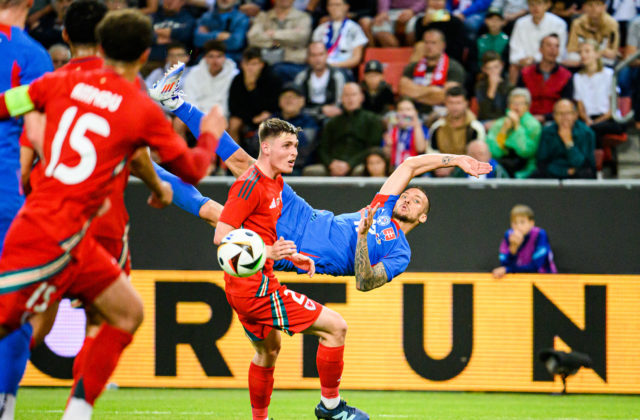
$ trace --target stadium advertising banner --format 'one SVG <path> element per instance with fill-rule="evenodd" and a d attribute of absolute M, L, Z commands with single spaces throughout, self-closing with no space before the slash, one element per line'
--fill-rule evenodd
<path fill-rule="evenodd" d="M 560 379 L 551 377 L 536 355 L 543 349 L 574 350 L 590 354 L 593 368 L 582 368 L 568 383 L 568 392 L 601 393 L 640 393 L 640 310 L 640 276 L 526 275 L 511 276 L 497 281 L 486 274 L 427 273 L 406 273 L 387 285 L 370 292 L 356 291 L 353 277 L 301 276 L 280 273 L 280 279 L 295 291 L 303 293 L 341 313 L 349 324 L 342 387 L 349 389 L 445 390 L 552 392 L 562 390 Z M 132 344 L 125 352 L 111 380 L 120 386 L 139 387 L 185 387 L 246 388 L 248 368 L 253 352 L 241 326 L 226 301 L 222 273 L 197 271 L 133 271 L 132 281 L 144 300 L 145 319 Z M 83 312 L 63 305 L 53 330 L 44 346 L 35 349 L 23 385 L 68 385 L 73 357 L 83 340 Z M 297 335 L 293 337 L 284 336 L 275 376 L 276 388 L 319 388 L 315 364 L 316 338 Z"/>

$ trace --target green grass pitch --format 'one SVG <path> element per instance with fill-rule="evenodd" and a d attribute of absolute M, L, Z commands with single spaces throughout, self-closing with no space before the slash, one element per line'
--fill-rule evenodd
<path fill-rule="evenodd" d="M 368 412 L 372 419 L 445 419 L 449 420 L 468 419 L 480 420 L 535 419 L 580 420 L 618 419 L 625 420 L 640 419 L 640 397 L 634 396 L 600 395 L 570 395 L 560 396 L 535 394 L 434 392 L 362 391 L 344 390 L 341 395 L 350 403 Z M 106 390 L 96 405 L 93 418 L 97 420 L 128 419 L 216 419 L 230 420 L 251 418 L 248 390 L 124 389 Z M 69 388 L 21 388 L 16 411 L 16 420 L 39 419 L 60 419 Z M 319 399 L 318 391 L 292 391 L 276 390 L 273 395 L 269 415 L 276 420 L 316 419 L 312 412 Z"/>

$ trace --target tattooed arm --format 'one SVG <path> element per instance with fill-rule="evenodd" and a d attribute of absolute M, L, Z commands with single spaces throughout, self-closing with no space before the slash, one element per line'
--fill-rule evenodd
<path fill-rule="evenodd" d="M 368 249 L 367 237 L 368 231 L 373 222 L 373 218 L 379 206 L 377 203 L 375 207 L 368 206 L 361 211 L 361 219 L 358 228 L 358 236 L 356 248 L 354 265 L 356 281 L 356 288 L 361 291 L 368 291 L 379 287 L 387 283 L 388 279 L 386 271 L 382 261 L 372 267 L 370 261 Z"/>
<path fill-rule="evenodd" d="M 433 170 L 440 168 L 457 166 L 474 177 L 491 172 L 492 168 L 490 164 L 478 161 L 468 156 L 461 155 L 441 154 L 424 154 L 407 158 L 389 177 L 381 188 L 380 193 L 386 195 L 399 195 L 407 186 L 412 178 Z"/>

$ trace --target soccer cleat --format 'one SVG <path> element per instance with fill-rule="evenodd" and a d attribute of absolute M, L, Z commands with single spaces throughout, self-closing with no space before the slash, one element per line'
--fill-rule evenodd
<path fill-rule="evenodd" d="M 166 108 L 172 111 L 176 109 L 184 103 L 183 99 L 181 97 L 183 92 L 179 90 L 182 75 L 185 69 L 185 63 L 179 62 L 170 68 L 159 81 L 155 83 L 149 91 L 150 97 L 161 104 Z"/>
<path fill-rule="evenodd" d="M 348 406 L 345 400 L 341 399 L 341 400 L 337 407 L 331 410 L 327 409 L 321 401 L 315 408 L 315 414 L 318 419 L 345 420 L 369 420 L 369 415 L 361 410 L 354 407 Z"/>

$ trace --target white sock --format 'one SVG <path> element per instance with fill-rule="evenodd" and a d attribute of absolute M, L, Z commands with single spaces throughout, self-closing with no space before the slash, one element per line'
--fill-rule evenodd
<path fill-rule="evenodd" d="M 62 420 L 89 420 L 91 419 L 93 407 L 83 399 L 72 397 L 63 415 Z"/>
<path fill-rule="evenodd" d="M 340 402 L 340 396 L 338 396 L 334 398 L 327 398 L 323 396 L 321 396 L 321 400 L 324 406 L 329 410 L 331 410 L 337 407 Z"/>
<path fill-rule="evenodd" d="M 0 420 L 14 420 L 14 415 L 16 400 L 16 395 L 10 394 L 0 393 Z"/>

